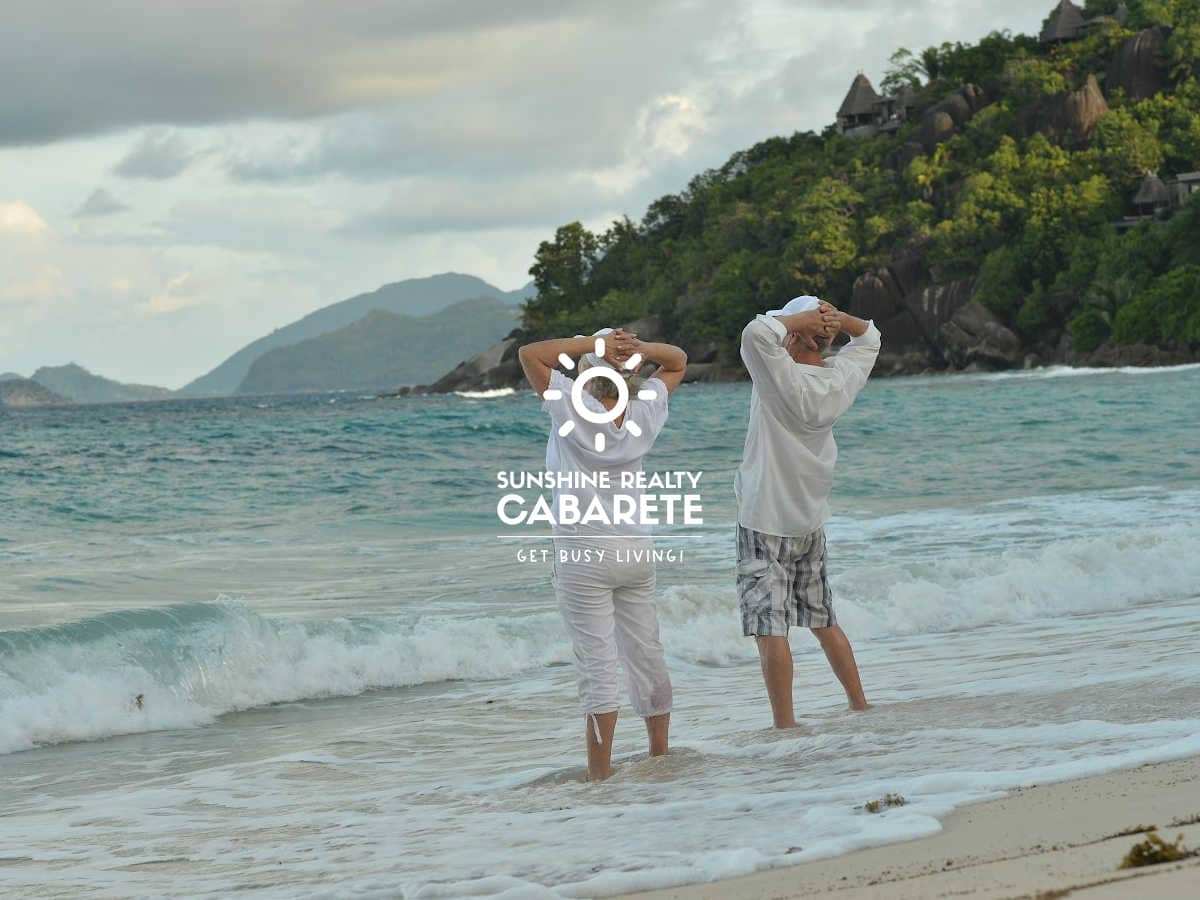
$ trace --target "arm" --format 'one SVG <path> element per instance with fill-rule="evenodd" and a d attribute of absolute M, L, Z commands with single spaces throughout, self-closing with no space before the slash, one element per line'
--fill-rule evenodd
<path fill-rule="evenodd" d="M 784 345 L 790 334 L 783 322 L 784 317 L 770 317 L 759 314 L 742 331 L 740 354 L 761 401 L 773 410 L 782 420 L 800 423 L 809 419 L 808 398 L 809 388 L 818 389 L 821 383 L 805 378 L 803 367 L 797 366 Z"/>
<path fill-rule="evenodd" d="M 817 351 L 818 347 L 813 338 L 822 336 L 831 338 L 836 335 L 840 323 L 837 317 L 840 313 L 831 305 L 823 301 L 818 309 L 796 314 L 775 317 L 778 322 L 782 324 L 788 333 L 797 335 L 805 346 L 810 350 Z"/>
<path fill-rule="evenodd" d="M 849 314 L 842 312 L 838 312 L 839 317 L 838 330 L 845 333 L 852 338 L 858 338 L 863 336 L 867 331 L 871 323 Z"/>
<path fill-rule="evenodd" d="M 596 338 L 592 337 L 580 338 L 552 339 L 524 345 L 519 349 L 519 358 L 526 378 L 533 390 L 540 396 L 545 392 L 549 385 L 551 372 L 556 365 L 561 353 L 574 358 L 593 350 Z"/>
<path fill-rule="evenodd" d="M 826 303 L 817 310 L 784 317 L 758 316 L 743 329 L 741 355 L 753 380 L 761 402 L 774 410 L 777 416 L 800 427 L 822 427 L 831 423 L 849 407 L 866 378 L 878 349 L 878 332 L 871 327 L 863 337 L 851 339 L 854 345 L 867 344 L 874 333 L 875 344 L 864 372 L 859 365 L 851 365 L 866 347 L 859 346 L 848 355 L 845 349 L 834 358 L 830 377 L 812 377 L 810 367 L 796 365 L 784 344 L 794 334 L 805 340 L 834 333 L 843 327 L 858 332 L 861 320 L 845 316 Z"/>
<path fill-rule="evenodd" d="M 881 345 L 880 333 L 873 323 L 848 314 L 839 312 L 839 330 L 849 335 L 851 339 L 833 358 L 832 365 L 845 375 L 847 387 L 851 394 L 851 403 L 853 398 L 866 382 L 877 358 Z"/>
<path fill-rule="evenodd" d="M 613 351 L 611 359 L 615 364 L 620 365 L 635 354 L 639 354 L 646 360 L 657 364 L 659 368 L 653 376 L 663 382 L 669 395 L 677 388 L 686 373 L 687 354 L 680 348 L 671 344 L 643 342 L 636 337 L 618 328 L 613 335 Z"/>
<path fill-rule="evenodd" d="M 811 350 L 817 349 L 813 339 L 817 337 L 827 337 L 835 334 L 840 320 L 838 311 L 827 304 L 823 304 L 820 308 L 796 314 L 773 317 L 758 315 L 742 332 L 741 356 L 753 381 L 765 392 L 776 391 L 787 392 L 797 385 L 793 359 L 786 349 L 790 337 L 795 335 Z"/>

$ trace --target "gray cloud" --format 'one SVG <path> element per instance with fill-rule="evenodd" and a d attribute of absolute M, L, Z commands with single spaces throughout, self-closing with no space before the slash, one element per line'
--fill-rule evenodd
<path fill-rule="evenodd" d="M 92 192 L 75 212 L 74 216 L 78 218 L 103 217 L 115 214 L 130 209 L 127 205 L 120 201 L 107 190 L 102 188 L 98 188 Z"/>
<path fill-rule="evenodd" d="M 619 16 L 577 29 L 561 26 L 553 41 L 533 42 L 501 66 L 486 47 L 441 88 L 353 111 L 290 132 L 273 143 L 235 146 L 225 156 L 226 171 L 237 181 L 286 183 L 335 176 L 369 182 L 421 175 L 488 176 L 497 179 L 495 196 L 502 196 L 508 178 L 533 174 L 559 178 L 621 166 L 637 155 L 637 124 L 656 98 L 682 94 L 705 113 L 703 145 L 684 159 L 701 167 L 719 164 L 734 150 L 772 135 L 825 127 L 856 71 L 864 69 L 879 83 L 889 55 L 903 43 L 919 48 L 950 38 L 972 40 L 1019 11 L 997 11 L 984 0 L 965 0 L 949 15 L 930 21 L 939 4 L 903 5 L 896 0 L 856 0 L 835 4 L 798 0 L 697 0 L 659 3 L 636 22 Z M 1038 10 L 1046 0 L 1015 0 L 1015 6 Z"/>
<path fill-rule="evenodd" d="M 464 72 L 504 64 L 512 53 L 536 54 L 539 46 L 553 46 L 556 31 L 573 29 L 595 17 L 607 22 L 638 21 L 656 9 L 676 5 L 670 0 L 611 0 L 601 6 L 584 0 L 507 0 L 502 4 L 489 0 L 371 0 L 336 4 L 320 0 L 282 0 L 267 5 L 224 0 L 185 4 L 150 3 L 139 0 L 112 0 L 101 5 L 90 0 L 7 0 L 0 38 L 0 146 L 36 144 L 150 124 L 211 124 L 254 119 L 303 119 L 324 116 L 399 98 L 430 94 L 461 79 Z"/>
<path fill-rule="evenodd" d="M 947 36 L 930 19 L 942 5 L 881 0 L 613 0 L 607 3 L 531 0 L 360 0 L 336 5 L 320 0 L 284 0 L 268 5 L 221 0 L 183 6 L 132 0 L 42 2 L 11 0 L 6 6 L 7 27 L 0 35 L 0 144 L 35 143 L 146 124 L 218 124 L 271 120 L 282 122 L 273 139 L 228 146 L 223 165 L 236 181 L 285 183 L 334 176 L 375 181 L 426 173 L 469 175 L 575 172 L 619 165 L 627 155 L 631 125 L 653 97 L 703 87 L 715 101 L 745 93 L 722 80 L 740 81 L 753 73 L 766 80 L 790 40 L 807 59 L 786 94 L 761 90 L 719 110 L 732 121 L 777 123 L 779 104 L 807 114 L 794 127 L 812 127 L 811 110 L 858 68 L 871 64 L 875 40 L 885 43 L 883 58 L 899 43 L 923 44 L 897 31 L 922 19 L 931 44 Z M 118 175 L 167 179 L 183 171 L 191 159 L 176 134 L 150 133 L 117 166 Z M 965 0 L 953 10 L 959 21 L 1003 17 L 981 0 Z M 814 30 L 836 18 L 842 23 L 833 53 L 828 40 L 813 44 Z M 763 20 L 779 46 L 762 53 Z M 1016 0 L 1019 6 L 1044 4 L 1045 0 Z"/>
<path fill-rule="evenodd" d="M 698 171 L 723 164 L 732 153 L 772 136 L 822 128 L 833 122 L 837 107 L 854 74 L 862 67 L 878 82 L 898 39 L 923 47 L 950 35 L 930 28 L 916 13 L 895 9 L 886 20 L 874 15 L 858 0 L 843 14 L 829 13 L 818 23 L 795 3 L 780 3 L 775 12 L 840 34 L 839 60 L 831 60 L 827 40 L 799 40 L 794 51 L 764 54 L 752 16 L 728 4 L 710 20 L 702 16 L 682 17 L 668 42 L 661 27 L 631 37 L 625 48 L 637 65 L 615 68 L 602 100 L 590 105 L 559 86 L 554 70 L 543 86 L 459 99 L 444 109 L 379 110 L 330 123 L 311 144 L 292 142 L 276 153 L 251 154 L 230 162 L 235 178 L 276 181 L 332 174 L 362 180 L 405 180 L 377 209 L 355 217 L 341 232 L 377 239 L 426 232 L 462 232 L 536 226 L 547 228 L 574 219 L 589 221 L 618 213 L 638 220 L 653 199 L 682 190 Z M 655 95 L 671 102 L 673 89 L 694 99 L 699 121 L 694 136 L 678 154 L 648 152 L 676 127 L 677 109 L 668 102 L 654 104 Z M 718 16 L 725 43 L 715 55 L 699 51 Z M 632 170 L 618 185 L 605 182 L 605 172 Z M 590 69 L 586 51 L 577 57 L 580 73 Z M 581 92 L 582 75 L 561 77 Z M 500 108 L 505 116 L 487 115 Z M 689 31 L 701 19 L 704 27 Z"/>
<path fill-rule="evenodd" d="M 198 155 L 178 133 L 166 131 L 151 131 L 144 135 L 113 168 L 113 173 L 123 177 L 162 180 L 177 176 L 187 169 Z"/>
<path fill-rule="evenodd" d="M 410 179 L 374 211 L 355 217 L 338 231 L 347 235 L 389 240 L 397 236 L 447 232 L 488 231 L 499 229 L 543 227 L 548 223 L 579 219 L 588 220 L 613 210 L 617 198 L 591 179 L 577 174 L 555 179 L 528 176 L 507 178 L 501 182 L 504 202 L 497 202 L 497 181 L 486 178 Z"/>
<path fill-rule="evenodd" d="M 768 137 L 827 126 L 856 70 L 879 82 L 891 51 L 979 37 L 992 28 L 1035 29 L 1053 0 L 1018 0 L 999 6 L 986 0 L 839 0 L 504 0 L 274 0 L 270 4 L 225 0 L 172 4 L 142 0 L 6 0 L 0 40 L 0 153 L 22 177 L 11 199 L 24 232 L 0 247 L 6 280 L 0 287 L 0 353 L 11 354 L 11 367 L 34 368 L 66 349 L 108 374 L 149 382 L 183 383 L 240 345 L 327 302 L 402 278 L 448 270 L 469 271 L 511 288 L 523 283 L 536 245 L 567 220 L 599 225 L 622 213 L 639 220 L 652 199 L 684 189 L 693 175 Z M 85 185 L 110 182 L 114 160 L 122 175 L 160 181 L 118 186 L 136 199 L 137 210 L 56 232 L 39 214 L 74 208 Z M 202 284 L 208 302 L 184 309 L 178 290 Z M 102 192 L 79 207 L 83 217 L 122 201 Z M 177 283 L 153 308 L 177 310 L 170 316 L 146 316 L 145 302 Z"/>
<path fill-rule="evenodd" d="M 314 128 L 299 129 L 270 146 L 238 146 L 226 158 L 229 175 L 240 181 L 283 181 L 335 175 L 369 181 L 433 172 L 466 176 L 572 172 L 618 166 L 628 155 L 628 143 L 647 104 L 660 95 L 678 93 L 708 74 L 703 43 L 707 34 L 735 26 L 740 5 L 723 0 L 652 2 L 638 17 L 618 16 L 606 20 L 561 22 L 551 29 L 534 28 L 522 35 L 479 45 L 471 59 L 456 62 L 456 77 L 437 89 L 340 115 Z"/>

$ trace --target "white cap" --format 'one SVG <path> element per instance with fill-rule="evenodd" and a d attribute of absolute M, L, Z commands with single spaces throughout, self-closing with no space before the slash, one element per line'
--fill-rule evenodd
<path fill-rule="evenodd" d="M 595 352 L 584 353 L 583 358 L 587 360 L 591 366 L 602 365 L 602 360 L 593 353 Z M 615 330 L 609 327 L 605 327 L 600 329 L 593 333 L 592 337 L 602 337 L 612 333 Z M 576 334 L 575 338 L 582 338 L 586 336 Z"/>
<path fill-rule="evenodd" d="M 807 295 L 792 298 L 782 309 L 769 310 L 766 315 L 774 317 L 777 316 L 792 315 L 809 311 L 818 308 L 820 301 L 818 297 Z"/>

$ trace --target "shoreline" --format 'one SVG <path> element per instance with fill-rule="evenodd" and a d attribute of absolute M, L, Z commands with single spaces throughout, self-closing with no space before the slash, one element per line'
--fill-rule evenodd
<path fill-rule="evenodd" d="M 994 368 L 960 368 L 872 371 L 871 380 L 888 381 L 915 378 L 997 377 L 1001 378 L 1040 377 L 1053 377 L 1072 374 L 1147 373 L 1166 370 L 1184 370 L 1200 366 L 1200 359 L 1190 359 L 1185 361 L 1154 362 L 1145 364 L 1129 363 L 1098 364 L 1054 362 L 1028 367 Z M 524 377 L 492 377 L 494 373 L 484 372 L 471 379 L 457 380 L 444 385 L 441 381 L 425 385 L 408 385 L 376 394 L 376 399 L 391 399 L 403 397 L 474 394 L 482 396 L 499 396 L 498 392 L 525 390 Z M 743 368 L 715 368 L 711 363 L 691 363 L 683 384 L 724 384 L 749 382 L 749 377 Z"/>
<path fill-rule="evenodd" d="M 1181 834 L 1185 847 L 1200 849 L 1200 755 L 1061 782 L 1017 788 L 1003 797 L 958 808 L 940 819 L 941 830 L 929 836 L 723 880 L 622 895 L 645 900 L 746 900 L 823 897 L 863 900 L 965 896 L 976 898 L 1032 898 L 1046 900 L 1068 896 L 1117 900 L 1138 893 L 1161 900 L 1194 897 L 1200 878 L 1200 857 L 1134 869 L 1118 869 L 1122 857 L 1146 835 L 1125 831 L 1151 825 L 1168 844 Z"/>

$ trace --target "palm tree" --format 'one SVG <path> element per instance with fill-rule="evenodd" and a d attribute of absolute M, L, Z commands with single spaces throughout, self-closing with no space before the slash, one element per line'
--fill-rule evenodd
<path fill-rule="evenodd" d="M 1135 292 L 1132 282 L 1126 278 L 1120 277 L 1111 281 L 1094 283 L 1088 290 L 1084 298 L 1084 306 L 1095 311 L 1107 327 L 1111 330 L 1118 310 L 1132 299 Z"/>
<path fill-rule="evenodd" d="M 921 52 L 918 70 L 925 78 L 928 83 L 937 80 L 941 74 L 942 64 L 939 48 L 933 47 L 929 47 Z"/>

